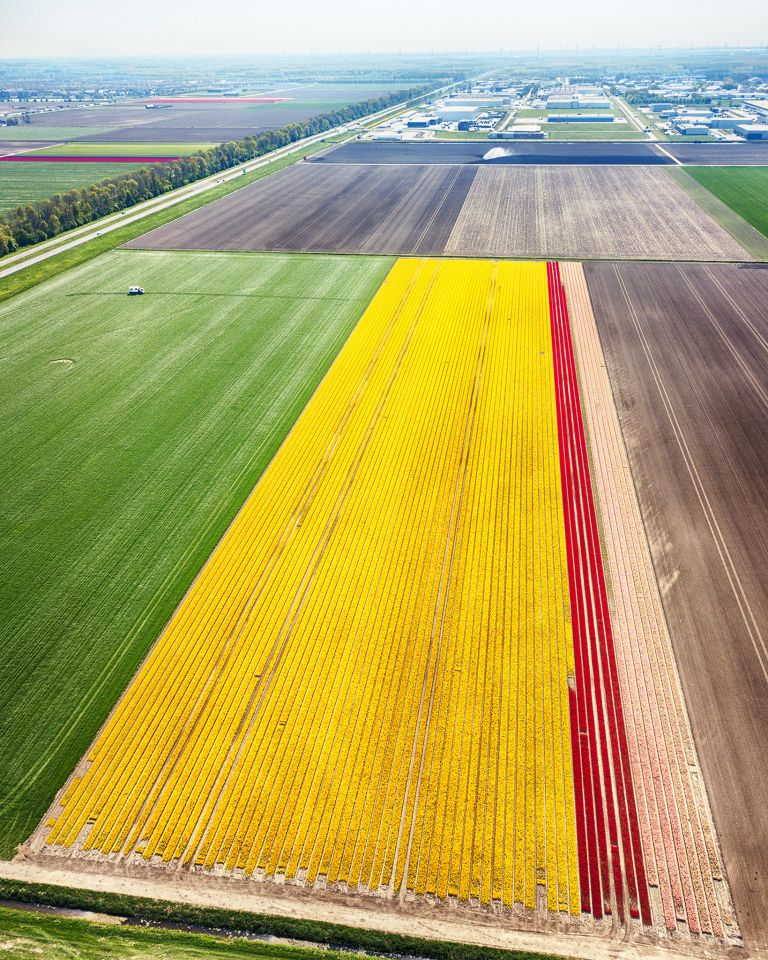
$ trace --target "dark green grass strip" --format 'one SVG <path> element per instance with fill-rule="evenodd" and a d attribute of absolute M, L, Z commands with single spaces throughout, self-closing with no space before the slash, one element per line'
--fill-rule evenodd
<path fill-rule="evenodd" d="M 8 276 L 0 279 L 0 302 L 67 271 L 103 253 L 115 249 L 153 229 L 248 185 L 327 147 L 329 142 L 336 142 L 330 135 L 325 141 L 316 143 L 273 161 L 248 174 L 235 177 L 229 181 L 126 226 L 110 232 Z M 69 234 L 62 234 L 60 238 L 61 245 L 69 241 Z M 35 248 L 31 246 L 26 253 L 31 257 L 35 255 Z M 0 271 L 6 261 L 0 257 Z M 90 225 L 94 229 L 98 229 L 98 222 Z M 131 215 L 131 208 L 127 208 L 126 215 Z"/>
<path fill-rule="evenodd" d="M 349 953 L 279 944 L 270 944 L 174 930 L 151 929 L 85 920 L 0 907 L 0 927 L 1 955 L 10 960 L 38 960 L 41 956 L 48 960 L 155 960 L 191 960 L 198 957 L 214 960 L 314 960 L 349 960 Z"/>
<path fill-rule="evenodd" d="M 768 238 L 768 167 L 746 167 L 686 166 L 685 171 L 764 235 Z"/>
<path fill-rule="evenodd" d="M 221 909 L 196 907 L 159 900 L 39 884 L 32 884 L 0 879 L 0 898 L 21 902 L 93 911 L 151 924 L 170 923 L 201 929 L 269 936 L 327 945 L 336 949 L 363 950 L 370 954 L 424 958 L 428 960 L 543 960 L 551 955 L 481 947 L 447 941 L 425 939 L 323 922 Z"/>
<path fill-rule="evenodd" d="M 0 306 L 0 439 L 1 537 L 0 577 L 0 856 L 7 857 L 28 837 L 95 734 L 184 593 L 265 468 L 390 268 L 392 258 L 329 256 L 115 251 Z M 127 297 L 127 288 L 135 283 L 147 289 L 144 297 Z"/>

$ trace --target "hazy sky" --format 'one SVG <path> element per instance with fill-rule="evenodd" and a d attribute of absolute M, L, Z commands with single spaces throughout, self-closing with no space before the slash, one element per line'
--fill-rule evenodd
<path fill-rule="evenodd" d="M 0 57 L 278 53 L 459 50 L 485 51 L 575 48 L 598 48 L 740 44 L 751 45 L 768 43 L 768 3 L 764 0 L 572 0 L 550 0 L 546 3 L 515 0 L 385 0 L 376 4 L 358 0 L 187 0 L 17 0 L 0 0 Z"/>

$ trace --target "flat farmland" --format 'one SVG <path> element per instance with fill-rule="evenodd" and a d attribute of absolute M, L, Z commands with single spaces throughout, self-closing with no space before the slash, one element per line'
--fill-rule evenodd
<path fill-rule="evenodd" d="M 16 141 L 18 142 L 0 140 L 0 157 L 8 155 L 13 155 L 46 147 L 46 141 Z M 0 130 L 0 136 L 3 134 Z"/>
<path fill-rule="evenodd" d="M 560 488 L 555 371 L 545 264 L 407 260 L 398 262 L 320 387 L 120 703 L 46 822 L 44 852 L 190 865 L 405 897 L 406 892 L 534 910 L 539 894 L 553 913 L 578 914 L 591 895 L 579 886 L 568 677 L 575 669 L 567 602 L 567 547 Z M 595 916 L 603 916 L 599 884 L 593 891 Z M 507 544 L 514 544 L 515 563 L 507 562 Z"/>
<path fill-rule="evenodd" d="M 51 145 L 31 151 L 31 155 L 40 156 L 50 155 L 75 157 L 96 155 L 105 157 L 114 156 L 184 156 L 216 146 L 216 142 L 179 143 L 158 141 L 158 142 L 129 143 L 125 142 L 99 142 L 97 147 L 92 143 L 73 142 L 57 145 Z"/>
<path fill-rule="evenodd" d="M 12 144 L 19 143 L 43 144 L 47 142 L 59 142 L 78 139 L 83 136 L 99 132 L 109 132 L 109 127 L 95 129 L 91 126 L 72 126 L 58 125 L 64 118 L 57 114 L 45 114 L 40 116 L 46 118 L 46 123 L 24 124 L 13 127 L 3 127 L 0 131 L 0 136 L 3 142 Z"/>
<path fill-rule="evenodd" d="M 2 448 L 13 452 L 0 466 L 4 495 L 0 529 L 5 547 L 0 564 L 0 703 L 0 854 L 7 856 L 25 839 L 101 725 L 192 580 L 277 449 L 388 270 L 388 260 L 323 257 L 118 253 L 102 256 L 0 306 L 0 354 L 2 358 Z M 145 297 L 127 298 L 127 286 L 138 283 L 146 287 Z"/>
<path fill-rule="evenodd" d="M 585 269 L 619 416 L 694 733 L 738 917 L 748 946 L 765 950 L 768 944 L 768 809 L 764 801 L 768 785 L 768 596 L 764 587 L 768 560 L 768 480 L 764 466 L 768 460 L 768 312 L 768 269 L 758 265 L 588 264 Z"/>
<path fill-rule="evenodd" d="M 276 103 L 256 103 L 232 99 L 206 103 L 178 100 L 171 105 L 156 109 L 147 109 L 143 101 L 66 109 L 32 114 L 30 123 L 1 129 L 0 139 L 21 139 L 62 142 L 69 141 L 147 143 L 219 143 L 242 138 L 310 118 L 345 105 L 378 96 L 398 88 L 397 84 L 390 85 L 346 84 L 342 85 L 305 85 L 274 92 L 274 97 L 289 99 Z"/>
<path fill-rule="evenodd" d="M 114 135 L 116 130 L 122 131 L 147 122 L 154 112 L 146 110 L 142 104 L 101 105 L 92 107 L 75 107 L 41 113 L 32 113 L 30 123 L 4 129 L 3 137 L 9 129 L 14 131 L 14 138 L 21 131 L 25 131 L 27 139 L 56 140 L 75 140 L 82 136 L 96 135 L 111 132 L 113 140 L 122 138 Z"/>
<path fill-rule="evenodd" d="M 589 259 L 752 260 L 752 256 L 686 194 L 666 171 L 650 167 L 565 167 L 485 166 L 479 169 L 446 247 L 446 252 L 455 255 Z"/>
<path fill-rule="evenodd" d="M 399 254 L 425 253 L 470 256 L 668 259 L 752 260 L 752 255 L 702 209 L 665 171 L 647 167 L 482 166 L 460 165 L 315 164 L 307 162 L 289 169 L 131 242 L 128 246 L 145 249 L 269 250 Z"/>
<path fill-rule="evenodd" d="M 442 253 L 476 174 L 470 167 L 415 166 L 404 169 L 381 166 L 317 166 L 303 162 L 158 229 L 128 244 L 132 247 L 147 249 L 189 249 L 327 251 L 355 253 Z"/>
<path fill-rule="evenodd" d="M 61 193 L 95 183 L 106 177 L 124 175 L 140 164 L 124 163 L 33 162 L 0 162 L 0 212 L 10 210 L 19 205 L 45 199 L 56 193 Z"/>
<path fill-rule="evenodd" d="M 443 916 L 508 928 L 719 945 L 739 943 L 656 592 L 632 597 L 626 570 L 655 584 L 617 418 L 602 413 L 611 394 L 581 266 L 556 264 L 412 259 L 397 261 L 299 419 L 161 634 L 141 668 L 21 854 L 32 870 L 66 869 L 166 883 L 217 884 L 221 895 L 267 896 L 271 880 L 298 903 L 391 911 L 405 905 L 439 929 Z M 602 372 L 580 392 L 578 369 Z M 597 525 L 607 529 L 604 561 Z"/>

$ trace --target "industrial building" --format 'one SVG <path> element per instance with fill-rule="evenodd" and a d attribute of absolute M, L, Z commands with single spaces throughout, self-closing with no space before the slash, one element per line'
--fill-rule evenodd
<path fill-rule="evenodd" d="M 681 124 L 676 127 L 679 133 L 686 136 L 707 136 L 709 133 L 709 129 L 707 126 L 700 124 Z"/>
<path fill-rule="evenodd" d="M 768 124 L 741 124 L 735 127 L 735 133 L 750 141 L 768 141 Z M 768 161 L 768 152 L 765 159 Z"/>
<path fill-rule="evenodd" d="M 761 117 L 768 118 L 768 100 L 748 100 L 744 102 L 744 106 L 756 112 Z"/>
<path fill-rule="evenodd" d="M 520 124 L 508 128 L 503 131 L 493 131 L 488 134 L 488 139 L 508 140 L 519 139 L 545 139 L 545 134 L 540 125 L 528 125 Z"/>
<path fill-rule="evenodd" d="M 407 119 L 407 128 L 426 128 L 436 126 L 441 122 L 441 118 L 434 115 L 416 114 Z"/>

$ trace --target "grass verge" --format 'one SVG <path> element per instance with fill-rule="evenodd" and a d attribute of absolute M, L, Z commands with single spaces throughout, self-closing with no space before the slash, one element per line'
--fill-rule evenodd
<path fill-rule="evenodd" d="M 0 898 L 19 902 L 93 911 L 151 924 L 170 923 L 202 929 L 284 938 L 326 945 L 339 949 L 355 950 L 398 957 L 420 957 L 426 960 L 545 960 L 548 955 L 481 947 L 447 941 L 431 940 L 324 922 L 222 909 L 197 907 L 145 898 L 0 879 Z"/>
<path fill-rule="evenodd" d="M 166 960 L 191 960 L 198 957 L 210 960 L 307 960 L 349 960 L 349 953 L 254 941 L 243 938 L 228 938 L 170 929 L 156 929 L 60 916 L 48 913 L 36 913 L 21 909 L 8 909 L 0 906 L 0 954 L 9 960 L 29 960 L 43 956 L 48 960 Z"/>

